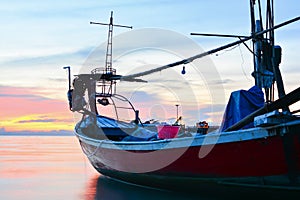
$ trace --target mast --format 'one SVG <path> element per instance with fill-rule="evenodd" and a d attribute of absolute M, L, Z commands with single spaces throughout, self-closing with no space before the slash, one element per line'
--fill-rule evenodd
<path fill-rule="evenodd" d="M 109 24 L 108 37 L 107 46 L 106 57 L 105 66 L 106 72 L 111 72 L 112 68 L 112 42 L 113 26 L 113 12 L 111 11 L 110 23 Z"/>
<path fill-rule="evenodd" d="M 112 48 L 112 43 L 113 31 L 113 27 L 119 27 L 128 28 L 132 29 L 133 27 L 132 26 L 128 26 L 113 24 L 113 11 L 111 11 L 111 14 L 109 23 L 89 22 L 91 23 L 89 24 L 105 25 L 109 27 L 108 32 L 108 37 L 106 53 L 105 68 L 105 70 L 106 74 L 111 73 L 112 73 L 113 70 L 112 65 L 112 53 L 113 55 Z"/>
<path fill-rule="evenodd" d="M 261 4 L 260 0 L 250 0 L 251 30 L 253 38 L 253 46 L 254 70 L 253 74 L 255 81 L 255 85 L 265 90 L 266 102 L 268 103 L 274 101 L 274 83 L 276 82 L 278 93 L 278 97 L 281 98 L 285 96 L 285 92 L 283 83 L 281 73 L 279 69 L 279 65 L 281 61 L 281 47 L 276 45 L 274 41 L 274 4 L 273 0 L 267 0 L 266 5 L 266 24 L 265 22 L 266 29 L 272 29 L 266 33 L 266 34 L 254 37 L 257 33 L 263 31 L 262 15 Z M 259 12 L 255 13 L 255 8 L 255 4 L 258 4 Z M 282 109 L 285 111 L 289 111 L 288 106 Z M 258 20 L 255 19 L 255 14 L 259 16 Z"/>
<path fill-rule="evenodd" d="M 112 50 L 113 34 L 113 27 L 119 27 L 128 28 L 132 29 L 132 26 L 127 26 L 114 24 L 113 21 L 113 11 L 111 11 L 111 13 L 109 23 L 90 22 L 90 24 L 92 24 L 103 25 L 108 26 L 108 36 L 106 52 L 105 63 L 105 67 L 103 68 L 97 68 L 92 70 L 90 73 L 96 75 L 93 77 L 99 77 L 94 80 L 89 80 L 94 82 L 88 85 L 92 85 L 89 91 L 91 111 L 97 114 L 98 114 L 96 103 L 103 105 L 101 106 L 106 106 L 110 104 L 109 100 L 107 99 L 116 93 L 116 80 L 111 78 L 116 75 L 116 69 L 113 68 L 112 64 L 113 48 Z"/>

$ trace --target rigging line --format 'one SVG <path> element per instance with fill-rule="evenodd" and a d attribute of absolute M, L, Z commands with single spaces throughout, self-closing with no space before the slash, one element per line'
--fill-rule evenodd
<path fill-rule="evenodd" d="M 297 21 L 300 20 L 300 16 L 299 16 L 287 21 L 286 21 L 282 23 L 272 27 L 272 28 L 264 30 L 254 34 L 253 35 L 243 39 L 227 44 L 211 50 L 201 53 L 179 61 L 165 65 L 149 70 L 142 72 L 124 76 L 120 78 L 134 78 L 143 76 L 151 74 L 157 72 L 173 67 L 180 65 L 187 64 L 194 61 L 194 60 L 199 59 L 206 56 L 213 54 L 217 52 L 231 47 L 237 45 L 241 43 L 252 39 L 256 37 L 264 34 L 270 31 L 272 31 L 278 28 L 285 26 L 289 24 Z"/>
<path fill-rule="evenodd" d="M 254 53 L 254 51 L 244 42 L 242 42 L 244 45 L 249 51 L 251 53 L 256 57 L 258 58 L 258 55 Z M 243 38 L 239 38 L 240 40 Z M 248 78 L 248 80 L 249 80 L 249 79 Z"/>
<path fill-rule="evenodd" d="M 242 42 L 247 49 L 255 56 L 258 57 L 251 49 L 245 42 Z M 243 38 L 238 38 L 241 40 Z"/>
<path fill-rule="evenodd" d="M 245 64 L 243 53 L 242 53 L 240 45 L 237 46 L 239 46 L 239 50 L 241 57 L 242 61 L 241 65 L 242 71 L 244 75 L 248 81 L 251 81 L 251 78 L 250 80 L 246 74 L 244 67 L 244 62 Z"/>
<path fill-rule="evenodd" d="M 95 155 L 101 146 L 104 141 L 105 140 L 101 140 L 98 144 L 94 152 L 90 153 L 88 153 L 83 147 L 82 149 L 84 153 L 85 153 L 87 158 L 90 158 Z"/>
<path fill-rule="evenodd" d="M 239 46 L 241 45 L 239 44 L 237 45 L 232 47 L 232 48 L 224 50 L 223 53 L 217 54 L 215 55 L 217 56 L 222 55 L 228 52 L 233 50 Z"/>
<path fill-rule="evenodd" d="M 241 45 L 239 44 L 237 45 L 232 47 L 232 48 L 224 50 L 224 52 L 228 52 L 233 50 L 239 46 Z"/>

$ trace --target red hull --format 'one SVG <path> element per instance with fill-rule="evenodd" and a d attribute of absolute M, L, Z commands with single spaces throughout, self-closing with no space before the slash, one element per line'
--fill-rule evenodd
<path fill-rule="evenodd" d="M 284 157 L 282 142 L 280 138 L 276 137 L 271 139 L 267 145 L 265 139 L 240 142 L 228 143 L 215 145 L 209 154 L 203 158 L 199 158 L 200 147 L 190 147 L 180 158 L 170 165 L 158 171 L 160 173 L 169 173 L 186 174 L 187 172 L 192 175 L 211 176 L 231 177 L 246 176 L 262 176 L 287 173 L 287 168 Z"/>
<path fill-rule="evenodd" d="M 231 141 L 225 138 L 235 134 L 234 132 L 230 133 L 225 137 L 221 134 L 217 141 L 213 144 L 208 143 L 203 140 L 199 142 L 195 137 L 189 146 L 179 147 L 174 147 L 178 144 L 171 144 L 173 140 L 165 141 L 165 146 L 162 145 L 163 141 L 155 143 L 156 147 L 160 145 L 160 149 L 156 150 L 142 149 L 147 143 L 129 143 L 130 149 L 127 149 L 126 143 L 122 143 L 115 142 L 108 144 L 90 141 L 83 137 L 79 136 L 82 148 L 89 158 L 94 167 L 100 172 L 104 170 L 117 171 L 132 173 L 143 173 L 159 175 L 165 175 L 185 177 L 213 177 L 217 178 L 250 177 L 262 177 L 282 175 L 288 175 L 292 176 L 300 173 L 300 144 L 299 123 L 297 126 L 289 127 L 292 132 L 283 136 L 276 134 L 269 130 L 264 130 L 264 132 L 256 134 L 255 132 L 260 132 L 254 128 L 252 134 L 250 130 L 245 133 L 240 133 L 241 137 L 247 137 L 245 135 L 256 135 L 257 138 L 250 139 L 240 138 L 243 141 L 238 141 L 238 136 L 234 136 L 236 141 Z M 185 141 L 177 139 L 179 144 Z M 148 141 L 147 145 L 150 145 Z"/>

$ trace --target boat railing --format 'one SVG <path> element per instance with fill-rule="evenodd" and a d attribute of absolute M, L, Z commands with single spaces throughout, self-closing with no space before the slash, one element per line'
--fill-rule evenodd
<path fill-rule="evenodd" d="M 108 67 L 110 68 L 96 68 L 91 71 L 91 74 L 108 74 L 115 75 L 116 73 L 116 69 L 112 68 Z"/>
<path fill-rule="evenodd" d="M 113 111 L 114 109 L 115 116 L 118 121 L 124 121 L 124 119 L 121 119 L 120 112 L 120 110 L 132 110 L 133 113 L 135 117 L 135 118 L 130 121 L 135 120 L 133 121 L 137 124 L 140 123 L 143 127 L 143 124 L 139 117 L 139 111 L 135 109 L 135 108 L 131 102 L 130 101 L 130 100 L 123 96 L 119 94 L 113 94 L 109 96 L 103 96 L 103 94 L 98 94 L 97 92 L 96 96 L 98 99 L 96 102 L 101 105 L 104 106 L 113 106 Z M 105 99 L 109 102 L 107 104 L 103 105 L 101 101 L 103 101 L 103 99 Z M 119 101 L 123 103 L 127 103 L 127 105 L 120 105 L 116 102 Z"/>

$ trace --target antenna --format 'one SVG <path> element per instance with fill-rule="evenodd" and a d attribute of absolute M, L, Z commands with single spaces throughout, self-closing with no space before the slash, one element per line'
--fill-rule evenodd
<path fill-rule="evenodd" d="M 63 69 L 67 69 L 68 75 L 68 88 L 70 92 L 71 88 L 71 79 L 70 66 L 67 66 L 63 67 Z"/>
<path fill-rule="evenodd" d="M 100 77 L 97 81 L 96 96 L 98 98 L 103 98 L 96 101 L 101 105 L 105 106 L 109 105 L 109 101 L 108 101 L 107 97 L 110 97 L 116 93 L 116 81 L 115 77 L 117 77 L 116 72 L 116 68 L 115 70 L 112 66 L 112 45 L 113 27 L 117 27 L 128 28 L 132 29 L 132 26 L 127 26 L 114 24 L 113 21 L 113 11 L 111 11 L 111 14 L 109 23 L 90 22 L 90 24 L 104 25 L 109 27 L 108 32 L 108 37 L 105 62 L 105 68 L 96 68 L 90 72 L 93 74 L 100 75 Z"/>
<path fill-rule="evenodd" d="M 113 24 L 113 11 L 111 11 L 110 22 L 108 24 L 106 23 L 90 22 L 90 24 L 104 25 L 109 26 L 108 35 L 107 48 L 106 53 L 105 70 L 106 74 L 111 73 L 112 73 L 113 69 L 112 68 L 112 43 L 113 27 L 117 27 L 128 28 L 132 29 L 133 28 L 132 26 L 128 26 Z"/>

